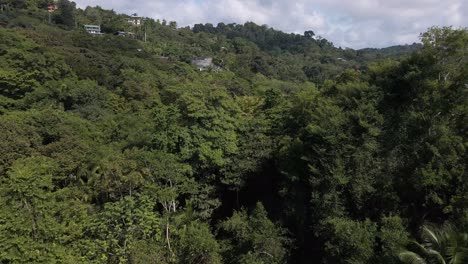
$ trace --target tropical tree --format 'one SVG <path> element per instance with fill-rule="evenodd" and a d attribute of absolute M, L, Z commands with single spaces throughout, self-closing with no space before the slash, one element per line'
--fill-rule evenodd
<path fill-rule="evenodd" d="M 221 244 L 225 262 L 233 264 L 242 263 L 262 264 L 267 263 L 285 263 L 287 256 L 287 246 L 291 243 L 287 237 L 284 229 L 276 225 L 268 218 L 268 214 L 262 203 L 258 202 L 253 210 L 249 213 L 244 209 L 234 212 L 233 216 L 220 223 L 218 231 L 221 238 Z"/>
<path fill-rule="evenodd" d="M 449 224 L 447 224 L 439 228 L 429 225 L 424 225 L 421 230 L 421 242 L 413 241 L 410 244 L 406 249 L 399 252 L 398 255 L 399 259 L 404 263 L 413 264 L 458 264 L 467 263 L 468 259 L 468 233 L 464 232 L 461 232 Z"/>

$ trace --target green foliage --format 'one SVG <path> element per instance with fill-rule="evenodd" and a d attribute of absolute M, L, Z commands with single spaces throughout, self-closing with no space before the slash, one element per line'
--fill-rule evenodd
<path fill-rule="evenodd" d="M 323 229 L 329 239 L 325 244 L 325 251 L 328 256 L 329 263 L 347 263 L 351 264 L 358 263 L 369 263 L 369 261 L 373 255 L 373 251 L 376 229 L 376 225 L 369 220 L 361 221 L 354 221 L 350 219 L 342 218 L 328 218 L 323 223 Z"/>
<path fill-rule="evenodd" d="M 421 51 L 399 65 L 385 65 L 387 74 L 379 77 L 374 77 L 377 85 L 382 86 L 385 96 L 380 108 L 387 111 L 384 127 L 388 127 L 383 136 L 384 148 L 390 153 L 387 157 L 391 176 L 397 185 L 400 198 L 409 206 L 408 210 L 415 210 L 421 213 L 420 218 L 429 207 L 434 215 L 448 213 L 454 209 L 451 204 L 455 195 L 460 192 L 466 192 L 464 181 L 466 177 L 465 165 L 463 161 L 466 153 L 463 141 L 464 133 L 460 124 L 466 115 L 466 96 L 461 80 L 467 76 L 462 65 L 456 62 L 460 59 L 459 54 L 464 52 L 464 48 L 456 49 L 451 55 L 445 54 L 444 49 L 438 50 L 433 48 L 425 39 L 426 44 Z M 463 40 L 466 35 L 466 30 L 453 30 L 454 33 L 444 33 L 451 35 L 457 35 L 462 43 L 467 43 Z M 436 30 L 431 30 L 426 34 L 428 38 L 434 34 L 441 34 Z M 452 67 L 458 68 L 457 73 L 449 72 Z M 447 28 L 442 31 L 453 31 Z M 417 219 L 419 225 L 421 221 Z"/>
<path fill-rule="evenodd" d="M 41 87 L 30 93 L 25 98 L 25 104 L 35 104 L 38 108 L 51 106 L 66 111 L 77 113 L 82 117 L 91 121 L 97 121 L 102 120 L 106 115 L 110 115 L 118 103 L 118 99 L 106 90 L 98 85 L 94 81 L 86 80 L 79 81 L 75 79 L 64 79 L 60 81 L 51 81 L 46 83 Z"/>
<path fill-rule="evenodd" d="M 80 255 L 75 249 L 75 245 L 81 237 L 80 221 L 87 220 L 85 211 L 87 206 L 77 201 L 71 200 L 72 196 L 66 193 L 72 191 L 64 189 L 58 191 L 54 189 L 53 181 L 57 179 L 58 166 L 52 159 L 43 157 L 33 157 L 17 160 L 2 181 L 1 188 L 2 196 L 0 197 L 3 207 L 0 219 L 1 226 L 0 231 L 2 252 L 0 256 L 2 262 L 25 263 L 57 263 L 70 262 L 81 263 Z M 71 205 L 75 208 L 70 211 Z"/>
<path fill-rule="evenodd" d="M 153 198 L 143 195 L 136 197 L 126 196 L 114 203 L 106 203 L 103 209 L 87 227 L 85 231 L 90 238 L 96 240 L 92 242 L 100 245 L 99 251 L 94 253 L 97 258 L 105 259 L 109 263 L 129 263 L 132 253 L 141 242 L 153 244 L 161 239 L 161 230 L 158 228 L 160 223 L 160 218 L 154 209 L 156 204 Z"/>
<path fill-rule="evenodd" d="M 422 244 L 414 241 L 407 247 L 411 250 L 405 250 L 398 253 L 398 256 L 403 263 L 430 263 L 457 264 L 466 263 L 468 260 L 468 234 L 462 230 L 458 230 L 449 224 L 447 224 L 439 228 L 427 225 L 422 226 L 421 231 L 421 236 Z"/>
<path fill-rule="evenodd" d="M 0 170 L 2 174 L 12 165 L 15 160 L 29 156 L 38 151 L 36 149 L 41 143 L 41 138 L 36 128 L 24 121 L 20 114 L 0 115 L 0 156 Z"/>
<path fill-rule="evenodd" d="M 402 246 L 407 244 L 409 239 L 409 235 L 404 224 L 402 219 L 397 216 L 387 216 L 382 218 L 381 222 L 381 226 L 378 234 L 378 238 L 381 242 L 381 248 L 385 262 L 386 263 L 395 263 L 394 252 L 398 251 Z"/>
<path fill-rule="evenodd" d="M 55 80 L 63 78 L 70 73 L 70 68 L 65 65 L 61 56 L 51 52 L 31 41 L 9 30 L 0 30 L 0 58 L 1 56 L 0 65 L 0 95 L 16 99 L 22 97 L 26 93 L 32 91 L 42 85 L 47 81 L 51 80 Z"/>
<path fill-rule="evenodd" d="M 357 55 L 363 59 L 370 60 L 380 59 L 385 58 L 396 58 L 400 56 L 406 55 L 421 49 L 422 45 L 419 43 L 414 43 L 410 45 L 406 44 L 407 45 L 400 45 L 383 48 L 379 49 L 373 48 L 367 48 L 361 49 L 357 51 Z"/>
<path fill-rule="evenodd" d="M 62 24 L 67 27 L 70 28 L 75 26 L 75 13 L 76 5 L 74 2 L 67 0 L 59 0 L 57 4 L 58 4 L 59 10 L 58 9 L 59 14 L 56 14 L 54 17 L 55 22 L 59 24 Z"/>
<path fill-rule="evenodd" d="M 215 264 L 222 263 L 219 253 L 219 245 L 212 234 L 208 225 L 194 221 L 186 225 L 185 225 L 177 232 L 178 238 L 176 245 L 178 247 L 177 250 L 178 263 L 187 263 Z"/>
<path fill-rule="evenodd" d="M 8 1 L 8 10 L 0 14 L 0 20 L 7 28 L 0 28 L 0 246 L 0 262 L 5 263 L 313 263 L 399 263 L 398 252 L 403 261 L 418 263 L 465 263 L 468 189 L 466 167 L 467 81 L 467 29 L 431 28 L 420 36 L 423 44 L 377 50 L 369 49 L 359 51 L 337 48 L 310 30 L 301 35 L 285 33 L 249 22 L 244 24 L 196 25 L 192 28 L 177 28 L 177 23 L 146 18 L 142 26 L 132 26 L 127 20 L 129 16 L 97 7 L 77 9 L 71 1 L 60 1 L 52 23 L 48 24 L 47 1 Z M 425 228 L 421 243 L 410 242 L 418 227 L 428 221 L 439 223 L 447 221 L 458 227 Z M 216 66 L 201 72 L 190 63 L 194 58 L 211 58 Z M 82 24 L 100 24 L 105 35 L 93 37 L 82 30 Z M 131 32 L 128 37 L 114 36 L 115 31 Z"/>
<path fill-rule="evenodd" d="M 272 222 L 268 218 L 266 210 L 260 202 L 256 206 L 249 215 L 245 210 L 237 212 L 230 218 L 220 224 L 219 231 L 223 236 L 227 237 L 223 244 L 223 254 L 227 263 L 281 263 L 286 260 L 287 254 L 286 247 L 289 241 L 285 236 L 284 230 L 278 227 Z"/>

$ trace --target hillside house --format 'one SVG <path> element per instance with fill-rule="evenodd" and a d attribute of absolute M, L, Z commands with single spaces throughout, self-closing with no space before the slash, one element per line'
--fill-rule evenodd
<path fill-rule="evenodd" d="M 141 26 L 143 22 L 143 21 L 142 17 L 136 16 L 130 16 L 132 17 L 128 18 L 127 22 L 133 25 L 134 26 Z"/>
<path fill-rule="evenodd" d="M 126 37 L 135 38 L 135 33 L 131 32 L 121 31 L 116 31 L 118 32 L 114 33 L 114 35 L 119 36 Z"/>
<path fill-rule="evenodd" d="M 54 11 L 59 9 L 58 3 L 57 5 L 55 2 L 50 2 L 52 3 L 49 3 L 47 7 L 49 13 L 50 11 L 50 13 L 54 12 Z"/>
<path fill-rule="evenodd" d="M 98 25 L 84 25 L 84 28 L 86 32 L 92 35 L 103 35 L 103 33 L 101 33 L 101 27 Z"/>
<path fill-rule="evenodd" d="M 191 63 L 197 67 L 199 71 L 204 71 L 209 69 L 213 69 L 218 71 L 223 69 L 213 63 L 213 58 L 209 57 L 206 58 L 196 58 L 191 61 Z"/>

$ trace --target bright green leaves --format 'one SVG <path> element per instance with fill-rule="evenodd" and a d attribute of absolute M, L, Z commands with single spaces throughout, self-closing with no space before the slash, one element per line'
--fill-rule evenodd
<path fill-rule="evenodd" d="M 139 165 L 133 156 L 140 154 L 136 149 L 130 149 L 123 152 L 125 153 L 115 153 L 115 149 L 109 148 L 103 148 L 99 154 L 103 156 L 102 157 L 92 170 L 88 178 L 87 184 L 91 186 L 96 195 L 105 201 L 109 200 L 114 201 L 119 199 L 127 195 L 134 193 L 134 190 L 140 188 L 145 183 L 142 174 L 141 174 Z"/>
<path fill-rule="evenodd" d="M 184 160 L 192 160 L 195 168 L 201 170 L 219 170 L 227 165 L 231 157 L 237 154 L 238 150 L 238 137 L 237 132 L 239 120 L 239 110 L 233 99 L 229 96 L 224 88 L 208 84 L 197 83 L 175 88 L 172 88 L 167 96 L 174 98 L 173 104 L 157 106 L 155 110 L 156 133 L 154 141 L 159 149 L 166 149 L 179 156 Z"/>
<path fill-rule="evenodd" d="M 180 121 L 181 115 L 179 109 L 175 105 L 171 105 L 167 106 L 162 104 L 157 104 L 153 112 L 153 120 L 155 133 L 153 137 L 152 142 L 155 148 L 161 150 L 169 152 L 176 152 L 182 150 L 182 146 L 179 145 L 183 143 L 182 140 L 182 136 L 186 134 L 178 125 Z M 182 156 L 186 153 L 182 152 Z"/>
<path fill-rule="evenodd" d="M 237 212 L 230 218 L 220 224 L 219 229 L 220 235 L 226 239 L 223 242 L 223 254 L 227 263 L 282 263 L 285 259 L 287 254 L 286 247 L 289 242 L 285 236 L 284 231 L 269 220 L 266 210 L 260 202 L 256 206 L 249 215 L 245 210 Z"/>
<path fill-rule="evenodd" d="M 26 210 L 32 209 L 35 205 L 48 199 L 47 195 L 53 188 L 52 180 L 53 176 L 52 175 L 54 167 L 52 161 L 44 158 L 30 158 L 32 159 L 18 160 L 14 165 L 14 169 L 8 172 L 7 176 L 2 185 L 3 191 L 12 197 L 6 200 L 7 202 L 15 200 L 19 203 L 23 203 Z"/>
<path fill-rule="evenodd" d="M 188 89 L 180 94 L 180 98 L 177 100 L 183 119 L 182 123 L 187 124 L 188 134 L 183 140 L 185 145 L 180 152 L 189 154 L 188 158 L 192 157 L 197 159 L 201 168 L 207 168 L 208 166 L 221 167 L 226 165 L 230 156 L 236 154 L 237 150 L 237 137 L 236 133 L 237 123 L 236 116 L 239 111 L 233 101 L 222 87 L 213 86 L 207 86 L 201 84 L 194 84 L 181 89 Z"/>
<path fill-rule="evenodd" d="M 78 81 L 80 80 L 69 78 L 71 79 L 63 79 L 59 81 L 51 81 L 46 83 L 41 87 L 25 96 L 25 103 L 39 108 L 42 107 L 52 107 L 77 113 L 82 117 L 89 120 L 94 121 L 102 120 L 107 116 L 119 110 L 120 100 L 114 95 L 93 81 L 87 80 Z"/>
<path fill-rule="evenodd" d="M 376 225 L 369 220 L 360 222 L 345 218 L 328 218 L 323 223 L 323 231 L 329 239 L 325 244 L 325 252 L 327 253 L 330 263 L 342 263 L 353 264 L 366 263 L 373 255 L 373 251 L 376 228 Z"/>
<path fill-rule="evenodd" d="M 467 217 L 466 142 L 467 104 L 466 29 L 433 28 L 422 35 L 424 46 L 419 52 L 399 61 L 386 60 L 367 67 L 356 67 L 367 57 L 391 56 L 400 49 L 352 51 L 335 49 L 327 40 L 284 34 L 250 23 L 243 25 L 196 26 L 195 33 L 189 28 L 177 28 L 175 23 L 145 20 L 148 42 L 139 42 L 143 27 L 133 28 L 137 39 L 106 35 L 101 38 L 44 24 L 26 14 L 41 16 L 47 12 L 30 9 L 8 25 L 18 23 L 35 29 L 0 29 L 0 262 L 13 263 L 256 263 L 314 262 L 333 263 L 397 263 L 394 253 L 407 243 L 409 235 L 424 220 L 441 221 L 452 219 L 464 227 Z M 131 29 L 124 16 L 98 7 L 77 10 L 67 1 L 62 1 L 65 6 L 56 21 L 69 26 L 74 14 L 78 23 L 100 23 L 105 32 Z M 199 56 L 210 57 L 224 69 L 199 72 L 189 62 Z M 457 250 L 462 244 L 450 239 L 451 260 L 464 261 Z M 262 201 L 249 212 L 241 207 Z M 285 225 L 290 233 L 286 232 L 276 221 Z M 295 243 L 290 249 L 289 233 Z"/>
<path fill-rule="evenodd" d="M 83 215 L 83 212 L 77 211 L 87 209 L 77 203 L 76 214 L 67 214 L 68 209 L 63 208 L 60 198 L 64 198 L 62 193 L 56 190 L 53 181 L 57 179 L 58 165 L 51 159 L 43 157 L 33 157 L 16 161 L 6 177 L 2 179 L 0 201 L 4 205 L 0 217 L 0 232 L 2 252 L 0 256 L 1 261 L 20 263 L 57 263 L 71 261 L 79 263 L 79 259 L 73 249 L 73 245 L 81 234 L 77 237 L 74 229 L 81 227 L 75 225 L 80 218 L 66 217 L 62 220 L 62 216 Z M 72 201 L 67 199 L 67 203 Z"/>
<path fill-rule="evenodd" d="M 175 233 L 177 239 L 175 243 L 176 249 L 177 262 L 179 263 L 198 264 L 196 263 L 205 264 L 218 264 L 222 263 L 220 253 L 219 255 L 220 247 L 210 230 L 210 228 L 207 224 L 196 221 L 193 221 L 180 227 Z"/>
<path fill-rule="evenodd" d="M 39 86 L 39 82 L 35 81 L 34 74 L 24 74 L 20 73 L 15 69 L 8 70 L 3 68 L 0 72 L 0 86 L 2 89 L 2 95 L 15 98 L 24 95 L 24 93 L 32 91 L 35 88 Z"/>
<path fill-rule="evenodd" d="M 96 241 L 92 242 L 102 247 L 95 254 L 95 258 L 101 258 L 105 259 L 107 263 L 129 263 L 133 252 L 138 250 L 137 246 L 141 243 L 156 243 L 161 240 L 160 218 L 155 210 L 156 203 L 155 199 L 145 195 L 137 196 L 126 196 L 116 202 L 106 203 L 103 209 L 86 228 L 86 234 Z"/>
<path fill-rule="evenodd" d="M 191 200 L 193 195 L 198 194 L 200 187 L 195 181 L 192 176 L 192 168 L 187 164 L 180 162 L 175 155 L 163 152 L 155 151 L 153 152 L 142 152 L 138 154 L 134 154 L 141 167 L 141 173 L 145 180 L 144 191 L 155 196 L 159 204 L 165 213 L 174 213 L 185 206 L 185 203 Z"/>
<path fill-rule="evenodd" d="M 202 199 L 194 205 L 198 208 L 204 207 L 201 211 L 206 218 L 206 212 L 210 212 L 219 204 L 213 196 L 214 189 L 211 185 L 215 182 L 222 181 L 227 173 L 223 173 L 230 168 L 231 162 L 238 154 L 238 132 L 240 119 L 239 110 L 233 99 L 229 96 L 224 88 L 212 85 L 205 86 L 199 82 L 185 86 L 172 88 L 165 97 L 171 98 L 171 102 L 167 105 L 160 103 L 155 106 L 153 113 L 154 127 L 155 133 L 152 141 L 155 149 L 171 153 L 180 161 L 189 163 L 192 167 L 194 176 L 198 183 L 200 193 L 194 195 Z"/>
<path fill-rule="evenodd" d="M 48 51 L 34 43 L 8 31 L 1 30 L 0 35 L 0 39 L 12 39 L 18 41 L 13 45 L 0 43 L 0 94 L 4 96 L 16 99 L 23 97 L 25 93 L 30 92 L 38 88 L 48 80 L 56 80 L 64 77 L 70 73 L 70 69 L 64 63 L 62 57 Z"/>

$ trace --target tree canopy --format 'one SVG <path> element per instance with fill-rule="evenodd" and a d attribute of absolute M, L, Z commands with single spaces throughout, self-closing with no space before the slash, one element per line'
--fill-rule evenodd
<path fill-rule="evenodd" d="M 62 0 L 49 24 L 46 0 L 30 1 L 2 1 L 6 6 L 0 12 L 0 54 L 0 263 L 213 263 L 335 263 L 339 264 L 404 263 L 466 263 L 468 222 L 467 132 L 468 116 L 468 32 L 467 28 L 433 27 L 420 35 L 422 44 L 376 49 L 353 50 L 340 48 L 309 30 L 302 35 L 285 33 L 250 21 L 244 24 L 197 24 L 190 28 L 178 28 L 176 22 L 145 18 L 140 26 L 127 22 L 130 16 L 98 7 L 77 8 L 73 2 Z M 104 35 L 92 36 L 83 30 L 85 24 L 100 25 Z M 191 64 L 197 60 L 207 60 L 211 66 L 201 67 Z"/>

